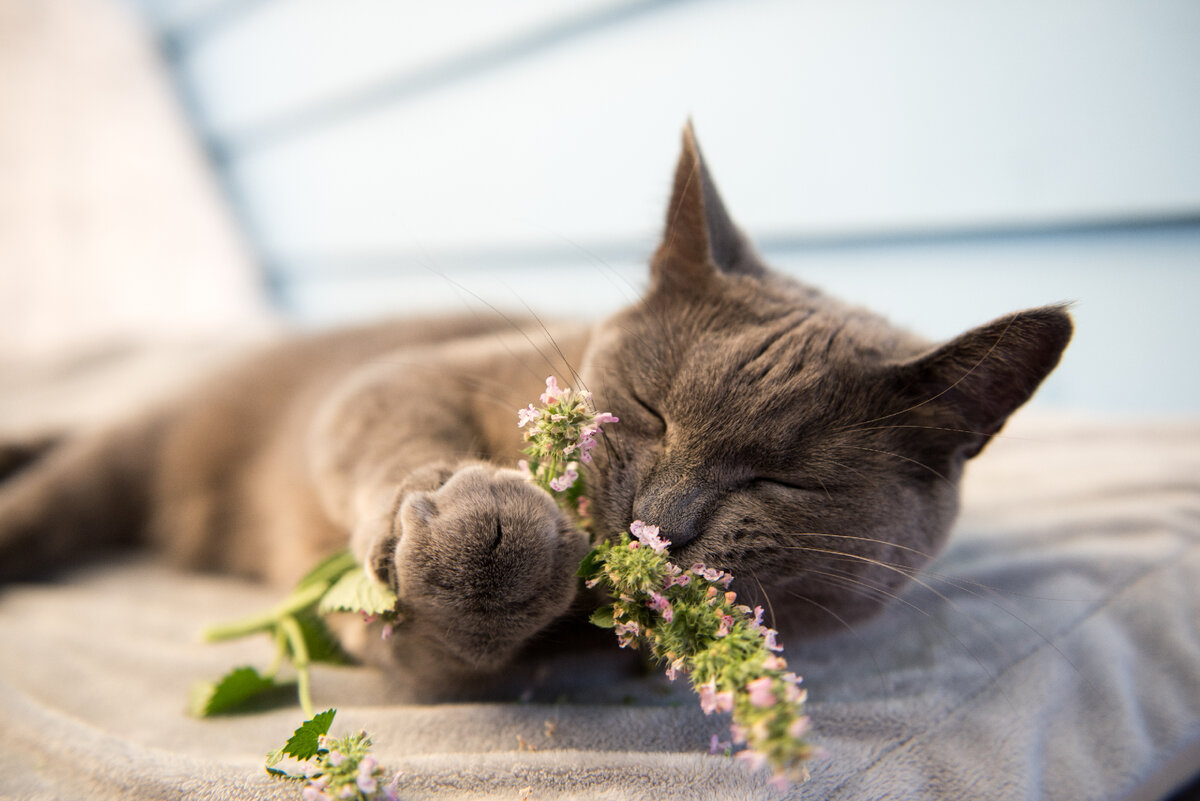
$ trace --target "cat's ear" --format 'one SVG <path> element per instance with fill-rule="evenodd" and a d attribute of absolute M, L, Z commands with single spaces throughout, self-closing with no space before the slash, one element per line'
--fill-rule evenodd
<path fill-rule="evenodd" d="M 1060 305 L 1027 310 L 1006 316 L 972 330 L 902 366 L 899 370 L 904 393 L 912 404 L 910 415 L 929 431 L 942 431 L 962 458 L 975 457 L 1001 428 L 1013 412 L 1026 402 L 1057 364 L 1072 335 L 1073 325 L 1065 307 Z"/>
<path fill-rule="evenodd" d="M 702 281 L 715 272 L 757 274 L 763 272 L 763 268 L 748 242 L 732 221 L 719 195 L 705 163 L 690 122 L 684 129 L 682 148 L 675 173 L 672 195 L 667 211 L 664 238 L 652 262 L 652 275 L 655 283 L 678 281 L 690 282 Z"/>

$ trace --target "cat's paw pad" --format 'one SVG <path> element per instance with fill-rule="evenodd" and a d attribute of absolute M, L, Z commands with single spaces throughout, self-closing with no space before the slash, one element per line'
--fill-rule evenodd
<path fill-rule="evenodd" d="M 533 485 L 520 472 L 478 464 L 461 468 L 436 491 L 410 493 L 399 510 L 400 538 L 394 553 L 396 583 L 402 603 L 415 617 L 440 628 L 445 645 L 465 659 L 479 664 L 505 655 L 568 609 L 576 591 L 575 569 L 587 546 L 585 535 L 575 529 L 546 492 Z"/>

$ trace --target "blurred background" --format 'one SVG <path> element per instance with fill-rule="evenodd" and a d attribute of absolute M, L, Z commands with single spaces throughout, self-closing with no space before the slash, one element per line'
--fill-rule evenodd
<path fill-rule="evenodd" d="M 0 367 L 75 358 L 126 343 L 186 341 L 295 326 L 316 327 L 403 313 L 497 308 L 551 315 L 599 315 L 637 297 L 660 229 L 682 125 L 690 116 L 730 211 L 775 266 L 937 339 L 1018 308 L 1074 300 L 1078 334 L 1062 366 L 1034 400 L 1041 407 L 1130 416 L 1200 414 L 1200 320 L 1200 4 L 1192 0 L 895 0 L 679 0 L 536 2 L 357 0 L 0 0 Z"/>

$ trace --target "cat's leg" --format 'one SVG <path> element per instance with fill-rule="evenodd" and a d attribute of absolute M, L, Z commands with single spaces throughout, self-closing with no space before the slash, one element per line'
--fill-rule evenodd
<path fill-rule="evenodd" d="M 152 421 L 146 419 L 119 428 L 54 443 L 48 438 L 42 448 L 31 442 L 26 448 L 3 451 L 10 472 L 0 484 L 0 582 L 41 577 L 61 567 L 79 564 L 106 548 L 133 544 L 141 538 L 147 501 L 144 491 L 156 430 Z"/>
<path fill-rule="evenodd" d="M 314 476 L 327 511 L 351 532 L 351 548 L 357 557 L 398 592 L 403 620 L 390 641 L 390 661 L 428 683 L 449 686 L 469 676 L 488 673 L 505 665 L 531 637 L 568 611 L 576 592 L 575 569 L 588 544 L 547 494 L 514 469 L 492 465 L 479 458 L 485 450 L 469 397 L 443 387 L 423 385 L 401 371 L 382 369 L 362 375 L 330 401 L 318 416 L 309 444 Z"/>

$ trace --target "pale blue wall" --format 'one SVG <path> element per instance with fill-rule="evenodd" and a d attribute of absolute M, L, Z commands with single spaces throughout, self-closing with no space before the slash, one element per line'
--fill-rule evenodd
<path fill-rule="evenodd" d="M 691 115 L 729 207 L 776 264 L 929 334 L 942 337 L 1018 307 L 1074 299 L 1080 332 L 1060 372 L 1039 397 L 1040 404 L 1126 412 L 1200 412 L 1195 350 L 1200 333 L 1192 308 L 1200 283 L 1200 4 L 1189 0 L 973 0 L 685 2 L 400 2 L 389 0 L 137 0 L 163 40 L 169 66 L 284 308 L 300 321 L 317 324 L 384 313 L 490 304 L 548 312 L 611 308 L 635 293 L 656 235 L 682 123 Z"/>

